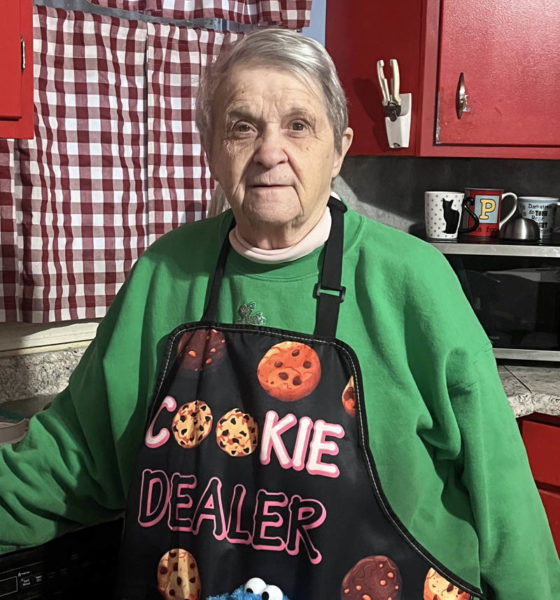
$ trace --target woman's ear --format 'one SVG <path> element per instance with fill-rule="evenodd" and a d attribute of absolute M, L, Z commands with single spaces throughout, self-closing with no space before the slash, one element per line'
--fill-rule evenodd
<path fill-rule="evenodd" d="M 200 134 L 200 140 L 203 152 L 204 152 L 206 159 L 206 161 L 208 165 L 212 176 L 212 167 L 210 158 L 211 156 L 211 150 L 209 145 L 207 139 Z"/>
<path fill-rule="evenodd" d="M 337 151 L 333 165 L 332 178 L 336 177 L 339 173 L 343 163 L 345 157 L 351 145 L 353 138 L 353 131 L 349 126 L 344 132 L 342 136 L 341 147 L 341 152 Z"/>

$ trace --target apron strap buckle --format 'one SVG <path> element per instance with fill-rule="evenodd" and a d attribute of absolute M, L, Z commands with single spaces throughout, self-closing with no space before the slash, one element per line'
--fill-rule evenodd
<path fill-rule="evenodd" d="M 313 296 L 318 299 L 320 295 L 334 296 L 338 295 L 338 299 L 339 303 L 343 302 L 345 298 L 346 290 L 346 286 L 330 287 L 323 287 L 319 281 L 314 288 Z"/>

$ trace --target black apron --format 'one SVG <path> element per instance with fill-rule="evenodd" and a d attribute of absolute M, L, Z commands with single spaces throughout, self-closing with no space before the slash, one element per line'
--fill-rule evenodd
<path fill-rule="evenodd" d="M 335 338 L 339 308 L 345 297 L 341 282 L 344 204 L 331 197 L 332 228 L 324 253 L 321 277 L 313 292 L 318 301 L 315 334 L 310 335 L 259 326 L 216 323 L 214 317 L 229 247 L 228 235 L 224 241 L 202 322 L 181 325 L 170 335 L 150 414 L 149 423 L 130 490 L 122 552 L 119 600 L 175 599 L 203 600 L 223 594 L 225 598 L 250 579 L 253 593 L 235 594 L 235 598 L 261 598 L 272 600 L 464 600 L 483 596 L 440 564 L 415 541 L 395 515 L 384 496 L 369 446 L 360 368 L 354 350 Z"/>

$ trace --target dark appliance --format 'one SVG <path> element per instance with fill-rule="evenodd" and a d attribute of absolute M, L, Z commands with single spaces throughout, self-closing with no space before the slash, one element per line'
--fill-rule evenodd
<path fill-rule="evenodd" d="M 560 247 L 555 246 L 497 243 L 493 244 L 477 243 L 438 242 L 433 244 L 444 254 L 454 270 L 470 303 L 493 345 L 496 357 L 504 359 L 544 361 L 560 361 Z"/>
<path fill-rule="evenodd" d="M 110 599 L 113 593 L 117 572 L 118 555 L 123 525 L 123 519 L 113 521 L 81 529 L 63 536 L 43 545 L 10 553 L 0 556 L 0 600 L 68 600 L 77 598 L 94 599 Z"/>

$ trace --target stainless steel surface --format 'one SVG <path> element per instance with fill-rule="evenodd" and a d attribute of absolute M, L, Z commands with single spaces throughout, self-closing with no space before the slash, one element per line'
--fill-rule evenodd
<path fill-rule="evenodd" d="M 526 241 L 540 241 L 540 232 L 539 225 L 534 220 L 527 218 L 519 217 L 505 223 L 504 227 L 500 232 L 500 237 L 505 240 Z"/>
<path fill-rule="evenodd" d="M 560 351 L 550 351 L 542 350 L 522 349 L 494 348 L 493 350 L 494 354 L 497 359 L 505 359 L 531 361 L 560 361 Z"/>
<path fill-rule="evenodd" d="M 456 95 L 456 111 L 458 119 L 461 119 L 463 112 L 470 112 L 470 108 L 468 106 L 468 95 L 466 92 L 464 76 L 464 73 L 461 73 L 459 79 Z"/>
<path fill-rule="evenodd" d="M 473 255 L 502 256 L 537 257 L 543 257 L 560 258 L 560 246 L 520 244 L 494 243 L 472 243 L 450 242 L 440 242 L 434 241 L 430 243 L 444 254 Z"/>

